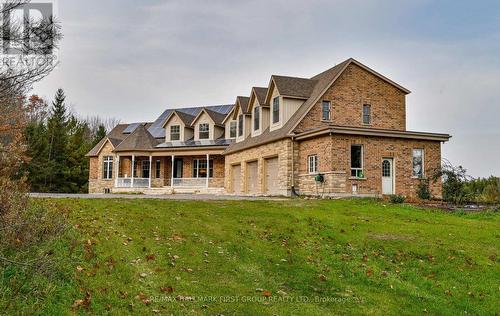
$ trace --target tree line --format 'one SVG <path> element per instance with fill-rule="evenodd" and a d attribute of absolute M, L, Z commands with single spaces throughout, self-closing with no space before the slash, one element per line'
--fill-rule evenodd
<path fill-rule="evenodd" d="M 48 102 L 36 96 L 32 96 L 26 100 L 28 112 L 25 130 L 25 140 L 27 160 L 22 166 L 20 175 L 25 177 L 33 192 L 87 193 L 88 189 L 89 162 L 86 153 L 92 149 L 118 122 L 114 119 L 104 120 L 98 117 L 92 117 L 83 119 L 68 110 L 64 89 L 58 89 L 50 106 Z"/>

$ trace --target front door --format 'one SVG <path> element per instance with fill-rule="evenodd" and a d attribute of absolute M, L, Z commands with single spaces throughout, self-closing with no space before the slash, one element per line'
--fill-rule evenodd
<path fill-rule="evenodd" d="M 174 163 L 173 178 L 182 178 L 183 170 L 183 159 L 181 158 L 174 158 Z"/>
<path fill-rule="evenodd" d="M 394 194 L 394 180 L 393 163 L 393 159 L 391 158 L 383 158 L 382 163 L 382 192 L 385 196 L 386 195 Z"/>

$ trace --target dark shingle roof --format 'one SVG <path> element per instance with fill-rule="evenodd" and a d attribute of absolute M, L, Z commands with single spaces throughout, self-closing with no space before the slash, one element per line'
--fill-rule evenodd
<path fill-rule="evenodd" d="M 309 98 L 317 81 L 312 79 L 292 77 L 273 75 L 272 78 L 275 84 L 277 89 L 282 96 L 287 96 L 303 98 Z"/>
<path fill-rule="evenodd" d="M 115 148 L 128 136 L 122 132 L 130 125 L 128 124 L 119 124 L 113 128 L 112 131 L 90 150 L 86 155 L 87 156 L 98 156 L 100 150 L 106 140 L 109 139 L 109 140 Z"/>
<path fill-rule="evenodd" d="M 159 142 L 149 133 L 144 125 L 139 125 L 136 129 L 121 142 L 115 149 L 116 152 L 120 151 L 143 150 L 149 150 L 154 149 Z"/>
<path fill-rule="evenodd" d="M 178 110 L 175 110 L 174 112 L 181 120 L 187 127 L 191 127 L 192 126 L 191 124 L 195 116 L 188 114 Z"/>
<path fill-rule="evenodd" d="M 310 107 L 315 104 L 316 101 L 333 82 L 333 81 L 345 68 L 351 61 L 351 58 L 311 78 L 316 82 L 310 94 L 310 96 L 299 108 L 292 116 L 284 126 L 276 130 L 270 132 L 268 127 L 261 135 L 254 137 L 248 137 L 243 141 L 238 143 L 234 143 L 225 150 L 224 154 L 227 154 L 235 152 L 248 148 L 285 138 L 290 136 L 292 131 L 302 118 L 309 110 Z"/>
<path fill-rule="evenodd" d="M 249 114 L 248 109 L 249 97 L 239 96 L 238 95 L 237 100 L 238 100 L 241 107 L 243 113 L 245 114 Z"/>
<path fill-rule="evenodd" d="M 222 122 L 223 122 L 226 116 L 225 114 L 219 113 L 206 108 L 205 107 L 205 112 L 209 115 L 216 125 L 221 126 L 223 126 Z"/>
<path fill-rule="evenodd" d="M 265 105 L 265 99 L 267 94 L 268 88 L 260 87 L 254 87 L 253 89 L 255 92 L 257 99 L 258 103 L 261 105 Z"/>

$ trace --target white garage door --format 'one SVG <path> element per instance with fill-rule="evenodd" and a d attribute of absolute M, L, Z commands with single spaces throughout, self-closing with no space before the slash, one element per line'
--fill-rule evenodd
<path fill-rule="evenodd" d="M 247 187 L 247 192 L 253 194 L 259 193 L 258 182 L 258 161 L 253 161 L 255 162 L 251 162 L 247 163 L 246 183 Z"/>
<path fill-rule="evenodd" d="M 278 173 L 279 169 L 278 158 L 277 157 L 275 158 L 266 159 L 265 161 L 266 183 L 266 194 L 273 195 L 279 194 L 279 180 Z"/>
<path fill-rule="evenodd" d="M 236 165 L 232 166 L 232 185 L 233 193 L 241 193 L 241 165 Z"/>

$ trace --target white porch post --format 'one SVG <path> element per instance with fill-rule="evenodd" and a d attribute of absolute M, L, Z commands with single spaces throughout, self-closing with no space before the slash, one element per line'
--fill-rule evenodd
<path fill-rule="evenodd" d="M 171 160 L 171 186 L 173 189 L 174 179 L 174 161 L 175 157 L 172 153 Z"/>
<path fill-rule="evenodd" d="M 135 155 L 132 155 L 131 174 L 131 186 L 133 189 L 134 185 L 134 181 L 135 167 Z"/>
<path fill-rule="evenodd" d="M 209 155 L 208 153 L 206 154 L 207 166 L 206 182 L 206 188 L 210 187 L 209 186 L 209 172 L 210 166 L 209 159 Z"/>
<path fill-rule="evenodd" d="M 152 161 L 152 157 L 150 154 L 149 159 L 149 180 L 148 187 L 151 188 L 151 177 Z"/>
<path fill-rule="evenodd" d="M 120 169 L 120 157 L 118 154 L 116 157 L 117 161 L 116 162 L 115 181 L 115 187 L 118 187 L 119 167 Z"/>

